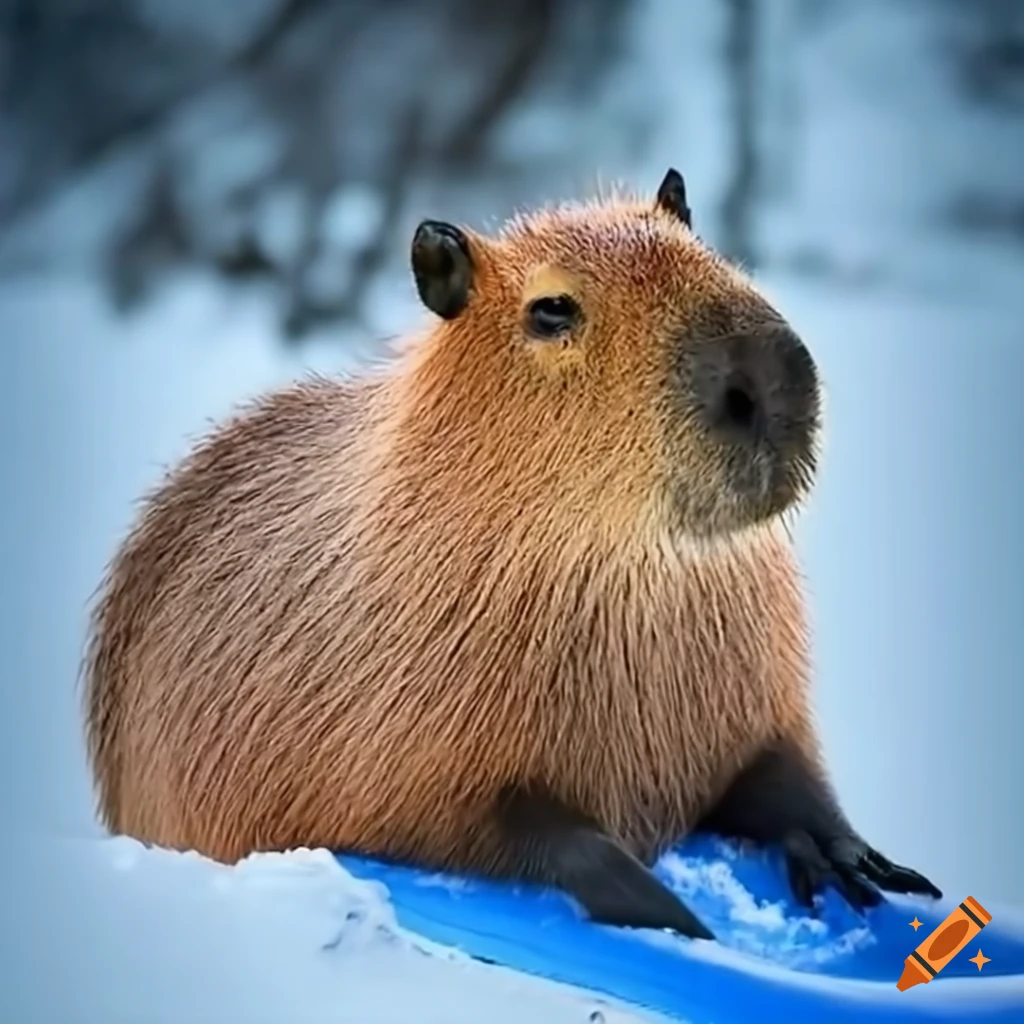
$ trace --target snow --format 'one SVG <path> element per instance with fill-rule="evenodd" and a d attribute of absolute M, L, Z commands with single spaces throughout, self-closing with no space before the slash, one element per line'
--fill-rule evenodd
<path fill-rule="evenodd" d="M 146 849 L 131 839 L 116 838 L 90 842 L 48 844 L 32 851 L 34 869 L 49 878 L 48 887 L 16 894 L 12 908 L 21 923 L 17 942 L 4 949 L 5 1003 L 21 1011 L 4 1018 L 29 1023 L 60 1020 L 117 1024 L 204 1024 L 229 1020 L 255 1024 L 300 1021 L 304 1024 L 477 1024 L 482 1020 L 513 1024 L 530 1019 L 613 1024 L 656 1024 L 656 1016 L 623 1010 L 604 999 L 470 960 L 401 930 L 381 886 L 352 878 L 326 850 L 254 855 L 232 868 L 211 863 L 196 855 Z M 40 953 L 32 942 L 45 942 L 46 962 L 59 967 L 61 984 L 40 988 L 27 953 Z M 125 936 L 122 942 L 96 942 L 96 928 Z M 51 930 L 41 927 L 59 912 L 62 926 Z"/>
<path fill-rule="evenodd" d="M 1014 645 L 1021 607 L 1020 462 L 1005 453 L 1024 431 L 1021 403 L 1024 248 L 1005 238 L 957 233 L 940 215 L 957 196 L 974 190 L 1005 198 L 1019 185 L 1020 150 L 1003 114 L 963 105 L 937 64 L 924 4 L 828 3 L 788 56 L 770 64 L 766 101 L 774 113 L 767 149 L 774 183 L 757 218 L 759 246 L 772 260 L 762 285 L 810 341 L 828 381 L 830 429 L 823 476 L 799 533 L 814 608 L 819 710 L 828 760 L 849 814 L 882 851 L 933 876 L 949 895 L 1024 907 L 1024 882 L 1019 872 L 1022 691 Z M 0 876 L 11 882 L 0 917 L 0 1017 L 21 1022 L 344 1021 L 637 1021 L 649 1018 L 598 1003 L 593 996 L 464 959 L 401 931 L 381 892 L 352 878 L 323 850 L 254 857 L 232 868 L 103 836 L 93 818 L 74 687 L 87 602 L 142 493 L 200 432 L 244 398 L 310 370 L 350 370 L 380 354 L 372 338 L 399 333 L 420 315 L 404 265 L 386 266 L 366 298 L 367 323 L 289 351 L 275 337 L 273 297 L 186 274 L 171 278 L 139 314 L 116 319 L 88 270 L 108 226 L 110 197 L 137 187 L 136 156 L 119 153 L 110 165 L 66 191 L 0 260 L 11 273 L 0 281 L 0 423 L 4 430 L 0 629 L 4 630 L 2 797 L 12 843 Z M 615 176 L 652 189 L 670 164 L 684 169 L 699 230 L 714 240 L 714 215 L 729 162 L 719 61 L 722 4 L 650 0 L 636 16 L 629 73 L 617 73 L 579 129 L 578 188 Z M 724 859 L 703 868 L 674 863 L 680 886 L 698 886 L 728 906 L 740 951 L 702 946 L 701 957 L 748 955 L 751 970 L 772 971 L 765 952 L 798 964 L 815 921 L 795 922 L 742 887 Z M 566 111 L 524 109 L 510 125 L 505 150 L 547 159 L 557 153 Z M 283 191 L 260 214 L 277 252 L 292 246 L 302 203 Z M 353 184 L 332 209 L 343 234 L 371 230 L 377 196 Z M 273 159 L 273 139 L 243 133 L 235 141 Z M 871 938 L 853 927 L 836 938 L 833 953 Z M 505 207 L 505 196 L 466 196 L 474 209 Z M 32 269 L 59 247 L 65 259 L 43 275 Z M 773 6 L 783 28 L 797 7 Z M 271 5 L 254 2 L 248 14 L 255 20 Z"/>
<path fill-rule="evenodd" d="M 807 914 L 787 914 L 787 908 L 783 901 L 759 900 L 737 880 L 726 860 L 699 860 L 670 855 L 665 858 L 664 868 L 672 880 L 674 888 L 685 896 L 697 891 L 710 895 L 726 907 L 730 925 L 728 944 L 730 949 L 796 969 L 821 964 L 873 942 L 870 930 L 863 925 L 856 925 L 831 936 L 827 925 L 821 918 Z"/>
<path fill-rule="evenodd" d="M 695 860 L 669 855 L 664 866 L 678 891 L 688 894 L 696 890 L 712 895 L 726 906 L 732 928 L 729 935 L 729 947 L 799 969 L 811 963 L 819 964 L 872 942 L 870 930 L 861 924 L 843 931 L 822 946 L 820 940 L 828 934 L 828 927 L 819 917 L 801 914 L 787 914 L 783 901 L 759 900 L 738 881 L 726 860 Z"/>

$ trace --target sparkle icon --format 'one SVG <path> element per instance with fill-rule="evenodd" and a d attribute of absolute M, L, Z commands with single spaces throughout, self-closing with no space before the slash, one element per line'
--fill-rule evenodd
<path fill-rule="evenodd" d="M 922 926 L 922 922 L 919 921 L 915 915 L 915 919 L 908 923 L 914 928 L 915 932 Z"/>
<path fill-rule="evenodd" d="M 984 964 L 990 962 L 990 958 L 985 957 L 979 947 L 977 955 L 969 960 L 977 966 L 980 972 Z"/>

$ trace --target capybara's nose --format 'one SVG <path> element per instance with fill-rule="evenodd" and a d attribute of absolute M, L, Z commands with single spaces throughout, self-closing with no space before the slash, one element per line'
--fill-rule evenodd
<path fill-rule="evenodd" d="M 757 446 L 766 442 L 782 445 L 789 441 L 805 440 L 815 421 L 818 403 L 818 384 L 817 371 L 810 352 L 793 330 L 783 323 L 772 322 L 756 329 L 698 344 L 693 356 L 693 390 L 700 417 L 707 429 L 720 440 L 734 444 Z"/>

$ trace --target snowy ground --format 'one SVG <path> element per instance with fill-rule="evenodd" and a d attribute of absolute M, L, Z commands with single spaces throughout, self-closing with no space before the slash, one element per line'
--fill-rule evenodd
<path fill-rule="evenodd" d="M 195 855 L 146 850 L 130 839 L 52 844 L 34 851 L 36 870 L 52 878 L 50 891 L 36 890 L 15 904 L 20 915 L 19 948 L 29 943 L 36 958 L 45 945 L 47 963 L 58 965 L 53 988 L 42 992 L 35 972 L 5 971 L 4 1003 L 19 1013 L 5 1013 L 5 1020 L 118 1024 L 203 1024 L 217 1022 L 330 1024 L 476 1024 L 483 1019 L 510 1024 L 526 1020 L 639 1024 L 656 1018 L 623 1011 L 598 998 L 471 961 L 400 930 L 385 896 L 375 884 L 354 879 L 326 851 L 297 851 L 287 855 L 255 855 L 232 869 L 212 864 Z M 62 927 L 52 928 L 54 899 L 62 900 Z M 114 928 L 127 939 L 114 943 L 105 938 Z M 15 967 L 24 963 L 22 949 L 13 949 Z"/>
<path fill-rule="evenodd" d="M 928 53 L 918 6 L 865 0 L 779 62 L 801 101 L 804 131 L 792 154 L 795 188 L 775 198 L 764 218 L 762 243 L 777 264 L 763 284 L 812 344 L 829 384 L 830 445 L 824 474 L 801 535 L 815 613 L 821 720 L 830 762 L 851 817 L 885 852 L 932 875 L 950 895 L 1024 906 L 1019 862 L 1022 692 L 1014 649 L 1021 607 L 1020 460 L 1006 455 L 1024 429 L 1021 404 L 1024 248 L 999 238 L 959 237 L 935 226 L 934 211 L 968 184 L 1001 194 L 1019 184 L 1020 145 L 996 116 L 962 107 Z M 0 989 L 0 1016 L 21 1022 L 352 1021 L 594 1020 L 592 998 L 427 949 L 394 927 L 385 903 L 320 852 L 256 858 L 233 870 L 100 837 L 91 812 L 74 690 L 86 602 L 141 493 L 198 432 L 238 400 L 308 369 L 346 368 L 353 360 L 326 342 L 290 357 L 276 344 L 266 299 L 189 278 L 174 283 L 137 319 L 114 321 L 92 279 L 69 272 L 0 282 L 0 408 L 5 495 L 0 622 L 9 671 L 3 678 L 2 795 L 15 844 L 8 852 L 0 931 L 6 975 Z M 724 101 L 706 49 L 719 27 L 709 15 L 667 32 L 679 19 L 674 0 L 655 0 L 640 26 L 630 96 L 642 85 L 661 107 L 657 136 L 632 177 L 652 188 L 670 163 L 686 170 L 697 216 L 714 201 L 725 161 L 717 117 Z M 416 314 L 408 282 L 386 300 L 388 330 Z"/>

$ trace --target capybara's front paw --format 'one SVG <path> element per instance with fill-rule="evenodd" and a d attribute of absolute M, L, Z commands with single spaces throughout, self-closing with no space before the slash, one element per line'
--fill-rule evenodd
<path fill-rule="evenodd" d="M 829 886 L 835 888 L 855 910 L 860 911 L 881 901 L 881 890 L 929 895 L 936 898 L 941 897 L 941 891 L 924 876 L 913 870 L 894 864 L 854 834 L 820 844 L 806 831 L 796 830 L 788 834 L 783 842 L 790 884 L 796 899 L 805 906 L 812 907 L 814 896 Z"/>
<path fill-rule="evenodd" d="M 893 863 L 855 834 L 834 841 L 829 847 L 829 855 L 834 862 L 859 872 L 882 890 L 911 894 L 927 895 L 936 899 L 941 898 L 942 892 L 927 878 L 915 870 Z"/>

